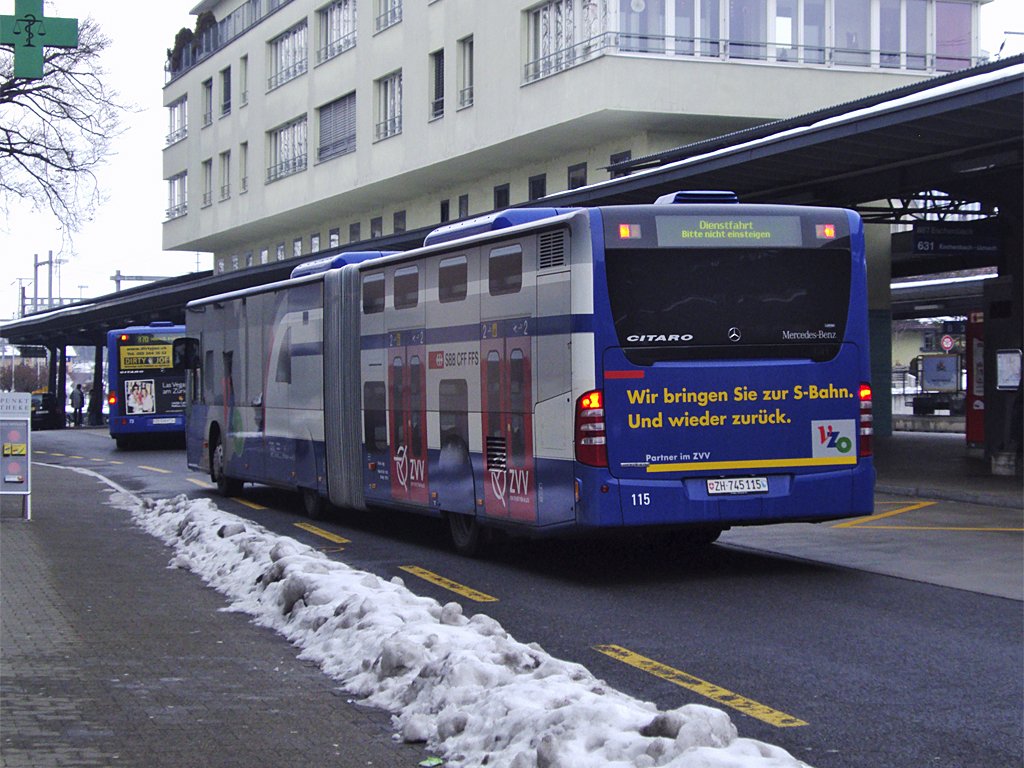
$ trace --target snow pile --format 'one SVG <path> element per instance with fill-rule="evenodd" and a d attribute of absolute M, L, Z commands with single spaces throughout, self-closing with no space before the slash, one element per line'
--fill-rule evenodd
<path fill-rule="evenodd" d="M 130 509 L 139 525 L 174 548 L 171 566 L 191 570 L 229 598 L 232 608 L 252 615 L 257 623 L 274 628 L 302 649 L 300 658 L 312 660 L 365 703 L 391 711 L 402 739 L 423 742 L 453 765 L 522 768 L 650 768 L 774 768 L 806 766 L 779 747 L 739 737 L 731 719 L 721 710 L 691 704 L 666 713 L 608 687 L 582 666 L 553 658 L 537 645 L 517 642 L 494 620 L 480 613 L 466 618 L 459 603 L 442 604 L 410 592 L 398 577 L 388 581 L 338 562 L 309 547 L 218 509 L 210 500 L 191 500 L 184 496 L 153 502 L 118 494 L 114 503 Z"/>

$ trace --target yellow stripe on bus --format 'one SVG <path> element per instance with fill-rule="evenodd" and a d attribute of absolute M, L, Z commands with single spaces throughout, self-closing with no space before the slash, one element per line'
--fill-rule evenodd
<path fill-rule="evenodd" d="M 749 460 L 712 462 L 696 462 L 661 464 L 651 464 L 646 467 L 646 473 L 729 470 L 744 469 L 759 469 L 797 467 L 853 465 L 857 463 L 857 456 L 839 457 L 802 458 Z"/>
<path fill-rule="evenodd" d="M 631 651 L 621 646 L 613 645 L 594 645 L 594 649 L 612 658 L 703 696 L 720 704 L 729 707 L 774 726 L 782 728 L 809 725 L 805 721 L 747 698 L 714 684 Z"/>

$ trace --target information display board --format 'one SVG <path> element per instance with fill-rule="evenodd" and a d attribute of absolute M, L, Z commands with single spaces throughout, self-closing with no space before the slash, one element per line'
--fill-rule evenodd
<path fill-rule="evenodd" d="M 27 393 L 0 393 L 0 493 L 23 496 L 23 511 L 26 519 L 30 518 L 29 496 L 31 489 L 31 395 Z"/>

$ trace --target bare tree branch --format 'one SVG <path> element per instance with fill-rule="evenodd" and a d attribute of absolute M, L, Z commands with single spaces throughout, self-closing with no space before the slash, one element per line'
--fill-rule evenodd
<path fill-rule="evenodd" d="M 79 45 L 76 49 L 45 48 L 43 80 L 31 80 L 13 77 L 13 47 L 0 44 L 0 208 L 6 214 L 13 202 L 27 201 L 36 209 L 50 209 L 68 232 L 76 231 L 91 218 L 102 197 L 95 171 L 112 153 L 111 141 L 125 131 L 121 118 L 130 107 L 119 102 L 117 93 L 109 87 L 99 56 L 111 44 L 94 20 L 90 18 L 79 24 Z"/>

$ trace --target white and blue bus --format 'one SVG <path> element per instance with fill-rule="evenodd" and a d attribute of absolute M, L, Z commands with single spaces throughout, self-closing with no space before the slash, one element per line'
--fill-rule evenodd
<path fill-rule="evenodd" d="M 341 508 L 408 510 L 445 518 L 457 549 L 471 552 L 487 529 L 500 528 L 530 536 L 631 528 L 682 531 L 694 541 L 709 542 L 730 526 L 833 519 L 872 513 L 874 481 L 864 242 L 860 217 L 843 209 L 740 204 L 728 193 L 679 194 L 650 205 L 509 210 L 436 229 L 419 249 L 401 253 L 347 253 L 299 267 L 284 281 L 192 302 L 187 306 L 187 339 L 177 351 L 190 374 L 187 439 L 188 466 L 208 472 L 224 494 L 237 493 L 244 481 L 300 490 L 312 516 L 331 503 Z"/>

